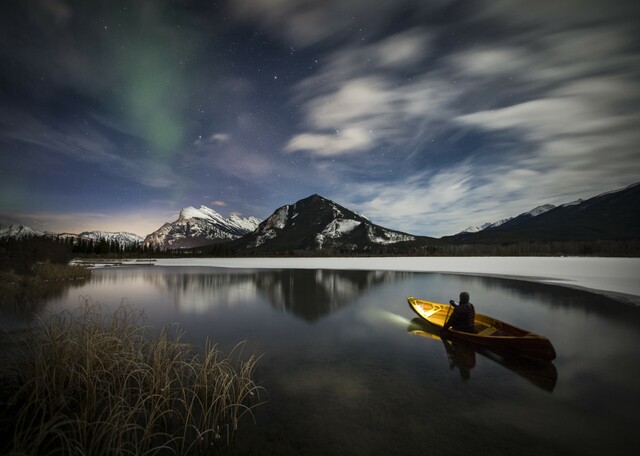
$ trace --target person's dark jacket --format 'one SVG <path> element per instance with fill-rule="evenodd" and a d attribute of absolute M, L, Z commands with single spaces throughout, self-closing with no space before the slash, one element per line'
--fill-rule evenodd
<path fill-rule="evenodd" d="M 451 328 L 455 330 L 471 333 L 476 333 L 474 324 L 475 316 L 475 310 L 473 304 L 469 302 L 461 303 L 455 306 L 443 329 Z"/>

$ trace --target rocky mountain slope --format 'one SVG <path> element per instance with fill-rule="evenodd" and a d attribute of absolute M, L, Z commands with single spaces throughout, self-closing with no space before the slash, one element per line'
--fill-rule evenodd
<path fill-rule="evenodd" d="M 256 230 L 231 245 L 240 251 L 272 252 L 334 250 L 346 252 L 360 252 L 373 251 L 383 246 L 404 245 L 425 245 L 436 240 L 432 238 L 417 236 L 384 228 L 373 223 L 365 217 L 319 195 L 312 195 L 293 204 L 280 207 L 269 217 L 258 226 Z"/>

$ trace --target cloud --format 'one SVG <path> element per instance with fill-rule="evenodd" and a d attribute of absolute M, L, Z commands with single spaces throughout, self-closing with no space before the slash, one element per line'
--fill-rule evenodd
<path fill-rule="evenodd" d="M 194 145 L 198 147 L 203 147 L 225 143 L 229 142 L 231 139 L 231 135 L 228 133 L 221 133 L 219 132 L 211 134 L 208 138 L 204 138 L 200 137 L 195 141 L 194 140 Z"/>
<path fill-rule="evenodd" d="M 336 130 L 335 134 L 325 134 L 307 133 L 298 135 L 291 139 L 284 149 L 288 152 L 303 151 L 309 151 L 318 156 L 329 156 L 364 150 L 370 147 L 374 142 L 371 137 L 371 133 L 361 128 L 352 128 L 354 127 L 343 130 Z"/>
<path fill-rule="evenodd" d="M 612 0 L 605 2 L 598 0 L 539 0 L 533 8 L 528 0 L 481 0 L 470 4 L 475 21 L 486 23 L 487 20 L 510 25 L 513 29 L 524 30 L 534 28 L 543 32 L 577 27 L 611 21 L 625 21 L 633 22 L 640 11 L 638 3 L 625 0 Z"/>
<path fill-rule="evenodd" d="M 468 200 L 474 178 L 474 171 L 470 163 L 464 163 L 451 168 L 434 171 L 425 171 L 411 175 L 401 181 L 380 183 L 352 184 L 346 204 L 354 208 L 374 222 L 383 226 L 415 234 L 438 236 L 451 233 L 452 227 L 459 223 L 463 214 L 455 214 L 452 209 L 473 204 Z"/>
<path fill-rule="evenodd" d="M 310 0 L 234 0 L 230 6 L 235 17 L 245 20 L 257 21 L 287 42 L 292 41 L 298 46 L 309 46 L 322 41 L 337 41 L 353 35 L 363 38 L 372 36 L 387 27 L 390 20 L 400 12 L 412 12 L 415 17 L 423 17 L 430 12 L 442 7 L 451 2 L 451 0 L 431 0 L 427 2 L 419 0 L 378 0 L 374 2 L 367 0 L 326 0 L 322 1 Z"/>
<path fill-rule="evenodd" d="M 429 123 L 445 118 L 449 112 L 448 105 L 456 90 L 438 76 L 422 74 L 412 77 L 402 77 L 403 72 L 414 70 L 426 60 L 431 47 L 431 34 L 417 27 L 365 46 L 347 47 L 335 52 L 328 60 L 320 74 L 302 81 L 296 88 L 296 101 L 300 103 L 303 114 L 302 132 L 292 137 L 283 148 L 286 153 L 305 151 L 315 156 L 323 157 L 366 152 L 385 145 L 408 144 L 414 138 L 422 134 Z"/>
<path fill-rule="evenodd" d="M 555 198 L 559 195 L 567 195 L 586 192 L 590 188 L 616 188 L 636 181 L 640 173 L 640 153 L 637 148 L 640 138 L 640 133 L 635 126 L 640 125 L 640 115 L 634 107 L 640 100 L 640 96 L 632 81 L 623 77 L 605 76 L 575 80 L 549 92 L 545 97 L 497 109 L 466 114 L 455 118 L 458 122 L 496 134 L 509 136 L 517 142 L 528 144 L 527 153 L 512 152 L 508 157 L 512 168 L 525 168 L 537 173 L 535 179 L 523 179 L 524 183 L 530 188 L 530 197 Z"/>
<path fill-rule="evenodd" d="M 210 204 L 217 207 L 225 207 L 227 205 L 224 201 L 216 200 L 217 201 L 212 201 Z"/>

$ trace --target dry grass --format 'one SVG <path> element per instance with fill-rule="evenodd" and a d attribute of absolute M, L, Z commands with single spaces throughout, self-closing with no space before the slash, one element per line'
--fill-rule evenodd
<path fill-rule="evenodd" d="M 91 270 L 83 266 L 51 263 L 47 262 L 41 262 L 33 265 L 32 270 L 36 277 L 46 281 L 51 280 L 71 280 L 88 279 L 91 274 Z"/>
<path fill-rule="evenodd" d="M 215 454 L 232 443 L 241 418 L 252 415 L 252 409 L 259 404 L 261 388 L 252 380 L 257 359 L 253 356 L 241 361 L 241 344 L 228 356 L 223 356 L 215 345 L 209 343 L 201 353 L 183 341 L 183 332 L 178 328 L 166 328 L 157 336 L 151 338 L 149 329 L 140 324 L 141 314 L 123 305 L 106 318 L 99 306 L 86 304 L 79 312 L 56 314 L 40 320 L 32 332 L 21 343 L 24 351 L 10 368 L 10 387 L 14 392 L 10 404 L 16 415 L 11 452 L 18 454 L 46 455 L 51 454 L 133 455 L 144 454 Z"/>

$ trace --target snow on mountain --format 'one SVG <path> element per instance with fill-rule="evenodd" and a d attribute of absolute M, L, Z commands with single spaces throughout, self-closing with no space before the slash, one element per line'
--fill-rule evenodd
<path fill-rule="evenodd" d="M 474 233 L 490 229 L 495 228 L 508 222 L 514 219 L 514 217 L 507 217 L 509 218 L 502 219 L 495 222 L 489 222 L 484 224 L 480 226 L 471 226 L 457 234 L 463 234 Z"/>
<path fill-rule="evenodd" d="M 6 239 L 11 238 L 18 239 L 22 239 L 30 237 L 55 236 L 55 233 L 46 232 L 35 230 L 27 226 L 23 225 L 17 225 L 13 224 L 9 226 L 0 226 L 0 239 Z"/>
<path fill-rule="evenodd" d="M 457 234 L 469 233 L 473 233 L 481 231 L 493 225 L 492 223 L 486 223 L 480 226 L 470 226 L 463 230 L 459 233 Z M 504 219 L 507 220 L 509 219 Z"/>
<path fill-rule="evenodd" d="M 254 217 L 242 218 L 236 214 L 231 214 L 229 218 L 225 218 L 214 210 L 205 206 L 197 208 L 191 206 L 182 209 L 177 220 L 170 223 L 166 223 L 153 233 L 149 234 L 144 240 L 144 245 L 157 247 L 163 249 L 196 247 L 222 241 L 234 240 L 256 229 L 261 220 Z"/>
<path fill-rule="evenodd" d="M 584 200 L 583 199 L 580 199 L 567 203 L 562 204 L 560 207 L 566 207 L 578 205 L 584 202 Z"/>
<path fill-rule="evenodd" d="M 83 232 L 77 235 L 79 238 L 88 239 L 95 241 L 99 241 L 103 239 L 109 242 L 116 242 L 122 246 L 133 246 L 138 245 L 143 242 L 144 238 L 133 233 L 125 232 L 114 232 L 94 231 L 89 232 Z"/>
<path fill-rule="evenodd" d="M 285 205 L 279 208 L 259 226 L 254 232 L 240 240 L 238 246 L 247 249 L 257 248 L 268 251 L 335 249 L 352 251 L 359 250 L 365 251 L 376 245 L 380 246 L 416 240 L 414 236 L 384 228 L 374 224 L 365 217 L 318 195 L 313 195 L 290 205 Z"/>
<path fill-rule="evenodd" d="M 542 205 L 537 207 L 532 210 L 520 215 L 528 215 L 534 217 L 535 217 L 555 208 L 556 206 L 552 204 L 545 204 L 547 205 Z"/>
<path fill-rule="evenodd" d="M 332 221 L 323 229 L 322 234 L 327 237 L 334 238 L 339 238 L 346 234 L 350 232 L 358 226 L 363 222 L 350 219 L 345 219 L 339 218 Z"/>
<path fill-rule="evenodd" d="M 547 204 L 545 205 L 538 206 L 530 211 L 522 213 L 515 217 L 510 217 L 506 218 L 493 222 L 486 223 L 480 226 L 471 226 L 462 231 L 456 234 L 469 234 L 487 230 L 495 228 L 513 220 L 523 217 L 535 217 L 557 207 L 551 204 Z"/>
<path fill-rule="evenodd" d="M 24 225 L 12 225 L 8 227 L 0 226 L 0 239 L 5 239 L 9 238 L 18 239 L 22 239 L 30 237 L 46 237 L 63 240 L 68 240 L 87 239 L 97 241 L 105 239 L 109 242 L 117 241 L 122 246 L 127 246 L 136 245 L 142 242 L 143 238 L 133 233 L 121 232 L 107 232 L 101 231 L 83 232 L 79 234 L 67 233 L 56 233 L 36 230 Z"/>
<path fill-rule="evenodd" d="M 372 242 L 378 244 L 385 245 L 394 244 L 400 242 L 414 241 L 416 237 L 408 234 L 397 232 L 385 229 L 377 230 L 374 229 L 374 226 L 370 225 L 367 228 L 368 239 Z"/>

